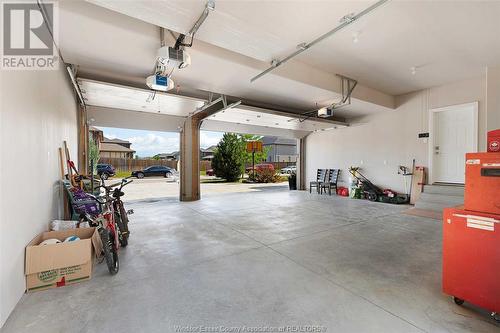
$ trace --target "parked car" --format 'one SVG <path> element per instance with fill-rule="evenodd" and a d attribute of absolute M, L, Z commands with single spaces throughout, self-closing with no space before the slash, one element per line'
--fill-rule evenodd
<path fill-rule="evenodd" d="M 206 175 L 209 176 L 215 176 L 215 173 L 213 169 L 208 169 L 210 170 L 206 170 Z"/>
<path fill-rule="evenodd" d="M 151 166 L 146 168 L 142 170 L 134 171 L 131 174 L 132 176 L 140 179 L 146 177 L 152 176 L 156 176 L 171 177 L 176 174 L 176 170 L 166 166 L 156 165 L 155 166 Z"/>
<path fill-rule="evenodd" d="M 280 172 L 283 174 L 289 174 L 296 173 L 296 166 L 287 166 L 289 167 L 282 168 Z"/>
<path fill-rule="evenodd" d="M 274 165 L 269 163 L 261 163 L 255 165 L 255 169 L 256 171 L 263 170 L 270 170 L 274 171 Z M 252 167 L 251 166 L 246 168 L 246 173 L 250 173 L 252 171 Z"/>
<path fill-rule="evenodd" d="M 97 167 L 97 174 L 98 176 L 103 178 L 104 179 L 109 179 L 107 178 L 112 177 L 116 174 L 115 169 L 112 165 L 108 164 L 97 164 L 96 169 Z"/>

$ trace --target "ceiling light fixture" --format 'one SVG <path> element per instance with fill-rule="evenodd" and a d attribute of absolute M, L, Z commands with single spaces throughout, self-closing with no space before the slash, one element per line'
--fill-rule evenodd
<path fill-rule="evenodd" d="M 353 43 L 357 43 L 359 42 L 359 38 L 360 32 L 358 31 L 354 32 L 352 34 L 352 39 Z"/>
<path fill-rule="evenodd" d="M 417 71 L 417 67 L 415 66 L 414 66 L 410 68 L 410 71 L 412 75 L 416 75 Z"/>

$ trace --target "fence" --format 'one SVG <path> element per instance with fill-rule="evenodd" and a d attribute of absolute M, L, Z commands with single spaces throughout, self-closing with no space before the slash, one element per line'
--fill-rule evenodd
<path fill-rule="evenodd" d="M 286 167 L 290 166 L 294 166 L 297 164 L 294 162 L 262 162 L 265 163 L 273 164 L 275 170 L 279 170 Z"/>
<path fill-rule="evenodd" d="M 259 163 L 255 163 L 256 165 L 259 164 L 271 164 L 273 165 L 275 170 L 279 170 L 286 167 L 290 166 L 294 166 L 297 164 L 294 162 L 269 162 L 263 161 Z M 251 163 L 247 163 L 246 166 L 246 168 L 251 168 L 252 166 L 252 164 Z"/>
<path fill-rule="evenodd" d="M 200 161 L 200 170 L 203 171 L 210 170 L 212 168 L 211 165 L 211 161 L 209 161 L 203 160 L 205 161 Z"/>
<path fill-rule="evenodd" d="M 158 165 L 167 166 L 177 170 L 177 161 L 156 160 L 152 159 L 136 159 L 116 158 L 112 158 L 102 157 L 99 159 L 99 163 L 112 165 L 117 171 L 130 172 L 136 170 L 140 170 L 149 166 Z"/>
<path fill-rule="evenodd" d="M 117 171 L 130 172 L 136 170 L 140 170 L 149 166 L 156 165 L 160 165 L 167 166 L 173 168 L 177 170 L 178 165 L 177 161 L 158 160 L 148 159 L 135 159 L 115 158 L 101 157 L 98 163 L 107 164 L 111 164 Z M 261 162 L 268 164 L 273 164 L 275 170 L 279 170 L 285 167 L 297 164 L 294 162 Z M 211 169 L 211 161 L 200 161 L 200 170 L 205 171 Z M 251 167 L 250 163 L 247 167 Z"/>

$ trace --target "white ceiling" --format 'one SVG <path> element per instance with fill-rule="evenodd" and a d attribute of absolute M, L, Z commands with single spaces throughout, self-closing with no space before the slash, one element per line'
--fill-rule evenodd
<path fill-rule="evenodd" d="M 215 0 L 216 8 L 205 21 L 197 33 L 196 38 L 217 46 L 263 61 L 270 62 L 274 56 L 280 56 L 287 52 L 294 51 L 296 45 L 302 42 L 311 40 L 334 27 L 343 15 L 361 10 L 375 1 L 228 1 Z M 187 34 L 194 23 L 205 7 L 206 0 L 196 0 L 192 1 L 180 0 L 159 1 L 153 2 L 146 0 L 120 1 L 114 0 L 87 0 L 90 2 L 135 18 L 182 33 Z M 327 12 L 328 19 L 321 19 Z"/>
<path fill-rule="evenodd" d="M 59 2 L 60 14 L 60 47 L 65 61 L 78 65 L 79 75 L 104 81 L 144 84 L 145 77 L 151 74 L 159 45 L 159 31 L 158 27 L 124 15 L 84 2 L 67 0 Z M 255 75 L 264 64 L 253 59 L 197 40 L 189 51 L 193 63 L 188 68 L 175 72 L 173 78 L 181 94 L 186 87 L 226 94 L 260 102 L 298 110 L 308 110 L 326 105 L 337 96 L 329 87 L 337 83 L 336 79 L 330 75 L 325 79 L 321 77 L 323 84 L 319 86 L 293 78 L 288 78 L 276 75 L 269 75 L 252 84 L 249 79 Z M 336 116 L 350 118 L 389 110 L 388 108 L 371 103 L 365 103 L 353 98 L 353 105 L 339 111 Z M 310 68 L 303 68 L 303 72 L 310 73 Z M 314 73 L 313 78 L 319 77 Z"/>
<path fill-rule="evenodd" d="M 396 95 L 483 75 L 486 67 L 500 65 L 500 40 L 498 34 L 500 30 L 500 1 L 391 1 L 372 14 L 367 16 L 337 36 L 327 40 L 322 45 L 299 57 L 300 61 L 322 68 L 330 72 L 345 73 L 365 84 L 391 94 Z M 359 43 L 352 43 L 352 38 L 354 32 L 359 32 Z M 416 74 L 412 75 L 410 69 L 413 65 L 418 68 Z"/>
<path fill-rule="evenodd" d="M 391 1 L 371 14 L 301 55 L 298 59 L 305 63 L 325 70 L 331 73 L 340 73 L 354 77 L 361 83 L 394 95 L 481 75 L 485 67 L 500 64 L 500 43 L 497 35 L 500 30 L 500 1 Z M 336 26 L 343 15 L 365 8 L 375 1 L 216 1 L 216 8 L 201 27 L 196 37 L 210 44 L 236 52 L 255 59 L 269 61 L 273 58 L 282 57 L 295 50 L 296 44 L 309 41 Z M 184 1 L 180 0 L 162 1 L 135 0 L 131 1 L 101 0 L 90 0 L 94 3 L 156 25 L 162 26 L 176 31 L 187 32 L 204 8 L 204 1 Z M 351 35 L 359 31 L 359 43 L 353 43 Z M 416 76 L 409 73 L 412 66 L 417 66 Z"/>

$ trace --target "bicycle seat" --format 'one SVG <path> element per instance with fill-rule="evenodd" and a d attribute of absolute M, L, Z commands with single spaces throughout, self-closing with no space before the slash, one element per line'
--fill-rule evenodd
<path fill-rule="evenodd" d="M 117 189 L 116 188 L 113 192 L 112 196 L 115 198 L 118 198 L 125 195 L 125 193 L 121 191 L 120 191 Z"/>

